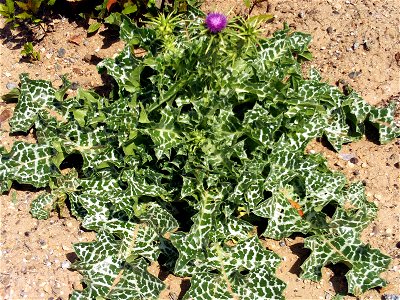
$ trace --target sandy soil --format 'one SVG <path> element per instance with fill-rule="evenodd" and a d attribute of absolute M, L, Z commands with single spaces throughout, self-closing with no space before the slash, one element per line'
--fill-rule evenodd
<path fill-rule="evenodd" d="M 307 32 L 313 35 L 311 50 L 316 58 L 307 65 L 319 69 L 324 79 L 332 84 L 348 84 L 356 90 L 371 104 L 382 105 L 390 99 L 400 102 L 400 13 L 398 0 L 384 1 L 341 0 L 285 1 L 271 0 L 262 2 L 253 9 L 253 14 L 268 12 L 275 15 L 274 21 L 265 25 L 266 34 L 270 34 L 286 22 L 295 30 Z M 72 244 L 79 241 L 88 241 L 94 239 L 94 234 L 80 230 L 79 223 L 72 217 L 61 218 L 54 213 L 49 220 L 41 221 L 30 218 L 29 205 L 36 192 L 26 186 L 14 185 L 10 192 L 0 195 L 0 299 L 66 299 L 74 288 L 82 288 L 79 273 L 67 269 L 74 258 Z M 28 72 L 31 77 L 50 80 L 57 86 L 61 83 L 60 75 L 68 74 L 75 87 L 100 89 L 107 79 L 98 75 L 95 66 L 97 62 L 118 52 L 124 45 L 117 40 L 116 34 L 103 28 L 96 34 L 88 36 L 85 29 L 79 21 L 62 18 L 56 18 L 47 25 L 45 34 L 37 29 L 35 34 L 44 38 L 34 46 L 41 54 L 41 61 L 31 63 L 21 60 L 20 49 L 29 37 L 24 32 L 12 31 L 1 22 L 0 39 L 0 95 L 6 94 L 9 88 L 18 83 L 19 73 Z M 388 282 L 387 287 L 368 291 L 361 299 L 380 299 L 390 294 L 400 294 L 400 169 L 400 139 L 387 145 L 378 145 L 373 141 L 365 140 L 345 146 L 340 153 L 333 152 L 318 143 L 310 144 L 309 151 L 323 152 L 332 168 L 344 172 L 350 181 L 362 180 L 366 187 L 368 198 L 379 206 L 378 218 L 363 232 L 363 240 L 392 257 L 393 261 L 383 276 Z M 344 266 L 324 268 L 322 281 L 318 283 L 298 279 L 299 268 L 307 253 L 302 248 L 302 237 L 278 241 L 264 240 L 265 247 L 277 252 L 284 259 L 276 275 L 288 284 L 285 294 L 288 299 L 331 299 L 336 292 L 345 293 L 347 287 L 343 277 L 346 271 Z M 189 281 L 165 274 L 157 265 L 151 265 L 150 271 L 164 280 L 168 287 L 161 295 L 160 299 L 179 299 L 189 286 Z M 8 149 L 16 139 L 33 141 L 31 136 L 10 136 L 7 121 L 12 114 L 14 105 L 0 101 L 0 143 Z M 204 11 L 220 11 L 231 15 L 247 14 L 241 0 L 206 1 Z M 350 162 L 345 160 L 343 154 L 353 154 L 357 159 Z"/>

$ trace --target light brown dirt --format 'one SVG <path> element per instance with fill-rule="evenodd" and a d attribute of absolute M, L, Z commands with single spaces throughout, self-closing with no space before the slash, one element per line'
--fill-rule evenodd
<path fill-rule="evenodd" d="M 340 80 L 347 83 L 360 93 L 370 103 L 376 105 L 386 103 L 389 98 L 400 100 L 400 13 L 398 0 L 379 1 L 343 0 L 284 1 L 272 0 L 262 2 L 254 8 L 253 13 L 270 13 L 275 15 L 273 22 L 265 25 L 266 34 L 270 34 L 286 22 L 295 30 L 311 33 L 313 37 L 311 49 L 315 59 L 306 66 L 318 68 L 325 80 L 332 84 Z M 68 269 L 68 261 L 73 259 L 72 243 L 93 240 L 94 234 L 80 230 L 78 221 L 70 217 L 61 219 L 54 213 L 49 220 L 39 221 L 32 219 L 29 213 L 29 205 L 36 192 L 24 186 L 14 185 L 10 192 L 0 196 L 0 299 L 66 299 L 74 288 L 81 288 L 80 275 Z M 363 232 L 363 240 L 387 254 L 393 259 L 388 271 L 382 275 L 388 282 L 388 287 L 368 291 L 360 299 L 380 299 L 383 294 L 400 294 L 400 210 L 399 206 L 400 194 L 400 139 L 387 145 L 378 145 L 370 141 L 364 140 L 359 142 L 345 145 L 340 153 L 335 153 L 318 143 L 311 144 L 307 149 L 324 153 L 332 168 L 344 172 L 350 181 L 364 180 L 368 198 L 379 206 L 378 218 Z M 11 83 L 18 84 L 19 73 L 28 72 L 31 77 L 50 80 L 57 86 L 61 84 L 60 76 L 67 73 L 71 81 L 84 88 L 98 88 L 104 83 L 97 73 L 95 63 L 118 52 L 124 45 L 120 42 L 115 42 L 103 28 L 96 35 L 88 36 L 84 28 L 72 20 L 56 18 L 49 27 L 49 31 L 34 48 L 41 52 L 42 59 L 38 62 L 29 63 L 22 61 L 19 52 L 27 36 L 2 29 L 0 33 L 0 95 L 7 93 L 6 84 Z M 346 292 L 346 285 L 343 279 L 345 270 L 343 266 L 324 268 L 322 281 L 318 283 L 298 279 L 299 267 L 305 258 L 301 237 L 279 241 L 265 240 L 264 244 L 267 248 L 275 251 L 284 259 L 276 274 L 288 284 L 285 294 L 287 299 L 331 299 L 336 292 Z M 188 279 L 182 280 L 161 271 L 157 265 L 151 265 L 150 272 L 164 279 L 168 287 L 161 295 L 160 299 L 179 299 L 188 287 Z M 10 136 L 7 120 L 11 116 L 14 105 L 0 101 L 0 113 L 5 119 L 0 122 L 0 144 L 9 149 L 14 141 L 22 139 L 32 141 L 32 136 Z M 247 14 L 241 0 L 206 1 L 204 11 L 218 11 L 232 15 Z M 343 159 L 341 154 L 353 154 L 358 160 L 353 164 Z M 59 58 L 57 53 L 60 48 L 65 48 L 65 55 Z"/>

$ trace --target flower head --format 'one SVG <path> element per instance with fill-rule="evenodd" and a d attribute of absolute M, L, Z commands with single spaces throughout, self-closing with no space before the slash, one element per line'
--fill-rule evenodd
<path fill-rule="evenodd" d="M 227 23 L 227 17 L 224 15 L 220 13 L 211 13 L 207 15 L 205 22 L 207 27 L 212 33 L 216 33 L 221 31 L 226 27 Z"/>

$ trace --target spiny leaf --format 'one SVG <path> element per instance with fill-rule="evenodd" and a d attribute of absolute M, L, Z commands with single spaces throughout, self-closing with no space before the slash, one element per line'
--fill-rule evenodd
<path fill-rule="evenodd" d="M 32 201 L 31 206 L 30 212 L 34 218 L 41 219 L 48 219 L 49 217 L 49 213 L 52 211 L 54 203 L 56 199 L 53 194 L 45 193 L 41 193 L 36 199 Z"/>
<path fill-rule="evenodd" d="M 235 247 L 226 246 L 222 247 L 217 244 L 210 249 L 207 259 L 206 268 L 217 272 L 212 273 L 204 272 L 199 272 L 192 278 L 190 290 L 185 295 L 184 299 L 283 299 L 282 294 L 285 284 L 280 280 L 275 277 L 276 268 L 280 260 L 277 255 L 264 249 L 256 237 L 254 237 L 238 243 Z M 246 271 L 246 275 L 241 274 Z"/>
<path fill-rule="evenodd" d="M 16 132 L 20 131 L 27 132 L 32 127 L 38 116 L 39 112 L 48 110 L 53 107 L 53 102 L 55 99 L 55 90 L 52 86 L 51 83 L 43 80 L 30 80 L 27 74 L 23 74 L 20 76 L 21 84 L 19 100 L 14 112 L 13 116 L 10 121 L 11 131 Z"/>
<path fill-rule="evenodd" d="M 55 151 L 50 145 L 44 144 L 39 145 L 35 144 L 30 144 L 25 142 L 17 141 L 14 144 L 10 153 L 3 154 L 1 158 L 0 171 L 0 181 L 14 180 L 22 184 L 30 184 L 38 188 L 47 186 L 51 177 L 56 177 L 59 173 L 51 161 Z"/>
<path fill-rule="evenodd" d="M 104 232 L 100 232 L 97 236 L 97 241 L 89 243 L 78 243 L 74 245 L 74 249 L 79 259 L 74 265 L 84 275 L 84 281 L 89 285 L 81 292 L 76 291 L 72 294 L 71 299 L 95 299 L 99 297 L 115 299 L 157 299 L 158 295 L 164 287 L 164 284 L 158 279 L 148 273 L 147 270 L 148 264 L 142 259 L 138 259 L 128 264 L 121 255 L 122 242 L 114 239 L 113 236 Z"/>
<path fill-rule="evenodd" d="M 301 278 L 317 281 L 321 279 L 321 271 L 322 267 L 330 263 L 344 263 L 351 269 L 346 275 L 349 287 L 348 290 L 351 294 L 359 295 L 369 289 L 378 286 L 383 286 L 387 283 L 378 275 L 386 269 L 390 262 L 390 258 L 382 253 L 378 250 L 372 249 L 367 245 L 363 245 L 354 234 L 350 233 L 342 236 L 312 236 L 305 239 L 305 247 L 312 251 L 310 255 L 301 267 L 303 271 Z"/>

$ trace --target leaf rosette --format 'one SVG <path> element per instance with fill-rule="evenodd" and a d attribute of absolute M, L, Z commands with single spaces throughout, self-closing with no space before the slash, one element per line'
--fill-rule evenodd
<path fill-rule="evenodd" d="M 367 121 L 377 127 L 382 144 L 400 135 L 393 118 L 394 107 L 378 108 L 367 105 L 355 92 L 345 96 L 337 88 L 324 83 L 316 70 L 311 70 L 307 79 L 302 75 L 301 62 L 311 57 L 307 47 L 312 39 L 308 34 L 292 32 L 286 27 L 269 38 L 260 37 L 255 24 L 240 19 L 232 20 L 220 34 L 212 34 L 204 26 L 204 14 L 191 8 L 184 16 L 163 16 L 155 19 L 146 27 L 137 27 L 127 17 L 121 16 L 121 38 L 127 45 L 115 58 L 102 61 L 97 67 L 116 80 L 116 90 L 107 98 L 90 91 L 79 91 L 76 97 L 64 98 L 66 84 L 59 92 L 46 82 L 21 76 L 21 94 L 11 123 L 13 131 L 28 131 L 33 125 L 37 133 L 38 144 L 16 143 L 10 153 L 1 149 L 0 186 L 2 192 L 8 191 L 13 181 L 51 188 L 51 192 L 42 194 L 32 203 L 32 215 L 45 218 L 67 198 L 73 214 L 81 220 L 84 227 L 98 232 L 97 241 L 74 245 L 79 260 L 74 266 L 83 273 L 86 289 L 72 294 L 72 299 L 156 299 L 165 285 L 146 271 L 149 263 L 157 260 L 177 276 L 191 276 L 191 286 L 184 299 L 283 299 L 284 284 L 274 275 L 280 258 L 260 245 L 256 227 L 264 227 L 263 236 L 280 239 L 300 232 L 306 236 L 305 245 L 312 252 L 303 265 L 303 278 L 319 280 L 322 267 L 330 263 L 344 262 L 351 268 L 347 276 L 350 293 L 357 294 L 385 283 L 378 275 L 388 266 L 389 257 L 362 244 L 358 236 L 376 214 L 376 207 L 367 200 L 362 184 L 349 184 L 343 175 L 330 171 L 321 155 L 305 154 L 305 148 L 312 139 L 323 136 L 337 151 L 344 144 L 361 138 Z M 75 172 L 63 176 L 60 170 L 71 162 Z M 137 58 L 132 50 L 136 47 L 144 48 L 146 55 Z M 323 212 L 327 204 L 335 208 L 332 216 Z"/>

